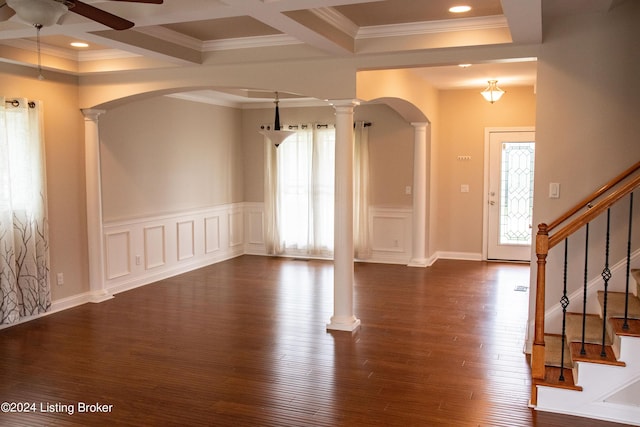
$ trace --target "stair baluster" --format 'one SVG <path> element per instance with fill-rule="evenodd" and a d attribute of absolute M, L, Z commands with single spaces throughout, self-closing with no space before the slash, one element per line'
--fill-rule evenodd
<path fill-rule="evenodd" d="M 630 266 L 631 260 L 631 250 L 632 230 L 633 208 L 633 201 L 634 193 L 630 192 L 629 213 L 628 235 L 627 246 L 626 273 L 625 307 L 625 313 L 623 327 L 624 331 L 629 329 L 628 319 L 629 301 Z"/>
<path fill-rule="evenodd" d="M 585 226 L 586 231 L 585 238 L 585 257 L 584 270 L 583 289 L 582 330 L 581 346 L 580 355 L 586 355 L 585 343 L 586 327 L 587 300 L 588 290 L 588 264 L 589 242 L 589 222 Z"/>
<path fill-rule="evenodd" d="M 565 382 L 564 371 L 565 348 L 566 338 L 566 318 L 567 308 L 570 302 L 567 296 L 567 275 L 568 253 L 568 238 L 565 239 L 564 258 L 564 263 L 563 270 L 564 268 L 563 283 L 563 295 L 560 300 L 563 312 L 562 329 L 561 351 L 561 355 L 560 372 L 559 381 Z"/>
<path fill-rule="evenodd" d="M 603 321 L 602 334 L 602 338 L 601 357 L 606 357 L 606 352 L 605 348 L 607 331 L 606 330 L 607 308 L 608 298 L 608 289 L 609 281 L 612 276 L 609 266 L 610 242 L 610 207 L 607 211 L 607 214 L 605 248 L 605 266 L 601 275 L 604 281 L 604 292 L 603 313 L 602 317 Z"/>

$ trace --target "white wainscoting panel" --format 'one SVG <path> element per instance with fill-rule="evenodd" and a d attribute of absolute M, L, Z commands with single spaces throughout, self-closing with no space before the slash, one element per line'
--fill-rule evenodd
<path fill-rule="evenodd" d="M 144 227 L 143 231 L 144 235 L 144 249 L 145 269 L 151 269 L 162 266 L 166 264 L 165 226 L 161 225 L 153 226 Z M 140 259 L 136 257 L 136 265 Z"/>
<path fill-rule="evenodd" d="M 107 258 L 105 265 L 107 279 L 114 279 L 129 275 L 131 272 L 130 247 L 130 232 L 127 230 L 123 230 L 117 231 L 115 230 L 105 234 L 105 251 Z"/>
<path fill-rule="evenodd" d="M 106 290 L 113 294 L 244 254 L 243 240 L 244 236 L 244 204 L 228 204 L 210 208 L 165 215 L 104 223 L 103 229 L 105 244 L 105 278 Z"/>
<path fill-rule="evenodd" d="M 411 260 L 412 242 L 412 208 L 380 207 L 371 207 L 369 211 L 372 251 L 372 259 L 367 261 L 385 263 L 406 264 Z"/>
<path fill-rule="evenodd" d="M 264 237 L 264 203 L 252 202 L 254 203 L 245 203 L 245 223 L 244 227 L 247 238 L 245 242 L 245 253 L 256 255 L 266 255 L 266 251 Z"/>
<path fill-rule="evenodd" d="M 106 290 L 113 294 L 155 281 L 244 254 L 265 255 L 264 228 L 264 206 L 262 202 L 220 205 L 210 208 L 159 216 L 105 223 L 103 229 L 105 241 Z M 372 247 L 372 257 L 367 262 L 407 264 L 411 257 L 411 243 L 412 210 L 408 208 L 382 207 L 371 207 L 369 216 Z"/>
<path fill-rule="evenodd" d="M 243 212 L 240 210 L 235 210 L 229 213 L 229 246 L 239 246 L 243 245 L 244 241 L 244 227 Z"/>
<path fill-rule="evenodd" d="M 177 254 L 178 254 L 177 258 L 181 261 L 195 256 L 195 236 L 194 220 L 190 220 L 177 223 Z"/>
<path fill-rule="evenodd" d="M 221 249 L 220 238 L 220 216 L 210 216 L 205 218 L 205 253 L 209 254 L 210 253 L 218 251 Z"/>

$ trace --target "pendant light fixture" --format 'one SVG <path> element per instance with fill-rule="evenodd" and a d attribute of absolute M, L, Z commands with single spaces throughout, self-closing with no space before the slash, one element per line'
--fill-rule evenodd
<path fill-rule="evenodd" d="M 274 124 L 272 129 L 268 126 L 263 126 L 260 133 L 265 136 L 277 147 L 283 142 L 286 138 L 295 133 L 294 131 L 281 130 L 280 120 L 279 113 L 279 101 L 278 92 L 275 92 L 275 113 Z"/>
<path fill-rule="evenodd" d="M 492 104 L 500 99 L 505 92 L 505 91 L 497 87 L 497 80 L 488 80 L 489 85 L 486 89 L 481 92 L 481 94 L 486 100 Z"/>

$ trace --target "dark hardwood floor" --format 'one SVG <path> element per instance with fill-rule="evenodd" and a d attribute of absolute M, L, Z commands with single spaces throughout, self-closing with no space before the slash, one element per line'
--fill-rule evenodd
<path fill-rule="evenodd" d="M 617 424 L 533 411 L 527 407 L 531 378 L 523 350 L 529 293 L 515 290 L 518 285 L 528 286 L 529 269 L 526 265 L 440 260 L 428 269 L 392 265 L 357 264 L 355 275 L 355 312 L 363 324 L 355 334 L 325 331 L 332 313 L 333 271 L 330 262 L 244 256 L 120 294 L 105 303 L 85 305 L 0 331 L 0 400 L 36 410 L 26 413 L 0 413 L 0 424 L 15 426 L 85 426 L 108 425 L 137 426 L 509 426 L 613 426 Z"/>

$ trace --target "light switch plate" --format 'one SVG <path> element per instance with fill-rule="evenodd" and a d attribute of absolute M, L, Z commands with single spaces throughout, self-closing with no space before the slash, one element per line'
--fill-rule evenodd
<path fill-rule="evenodd" d="M 560 197 L 560 184 L 558 183 L 550 183 L 549 186 L 549 198 L 554 198 L 556 199 Z"/>

